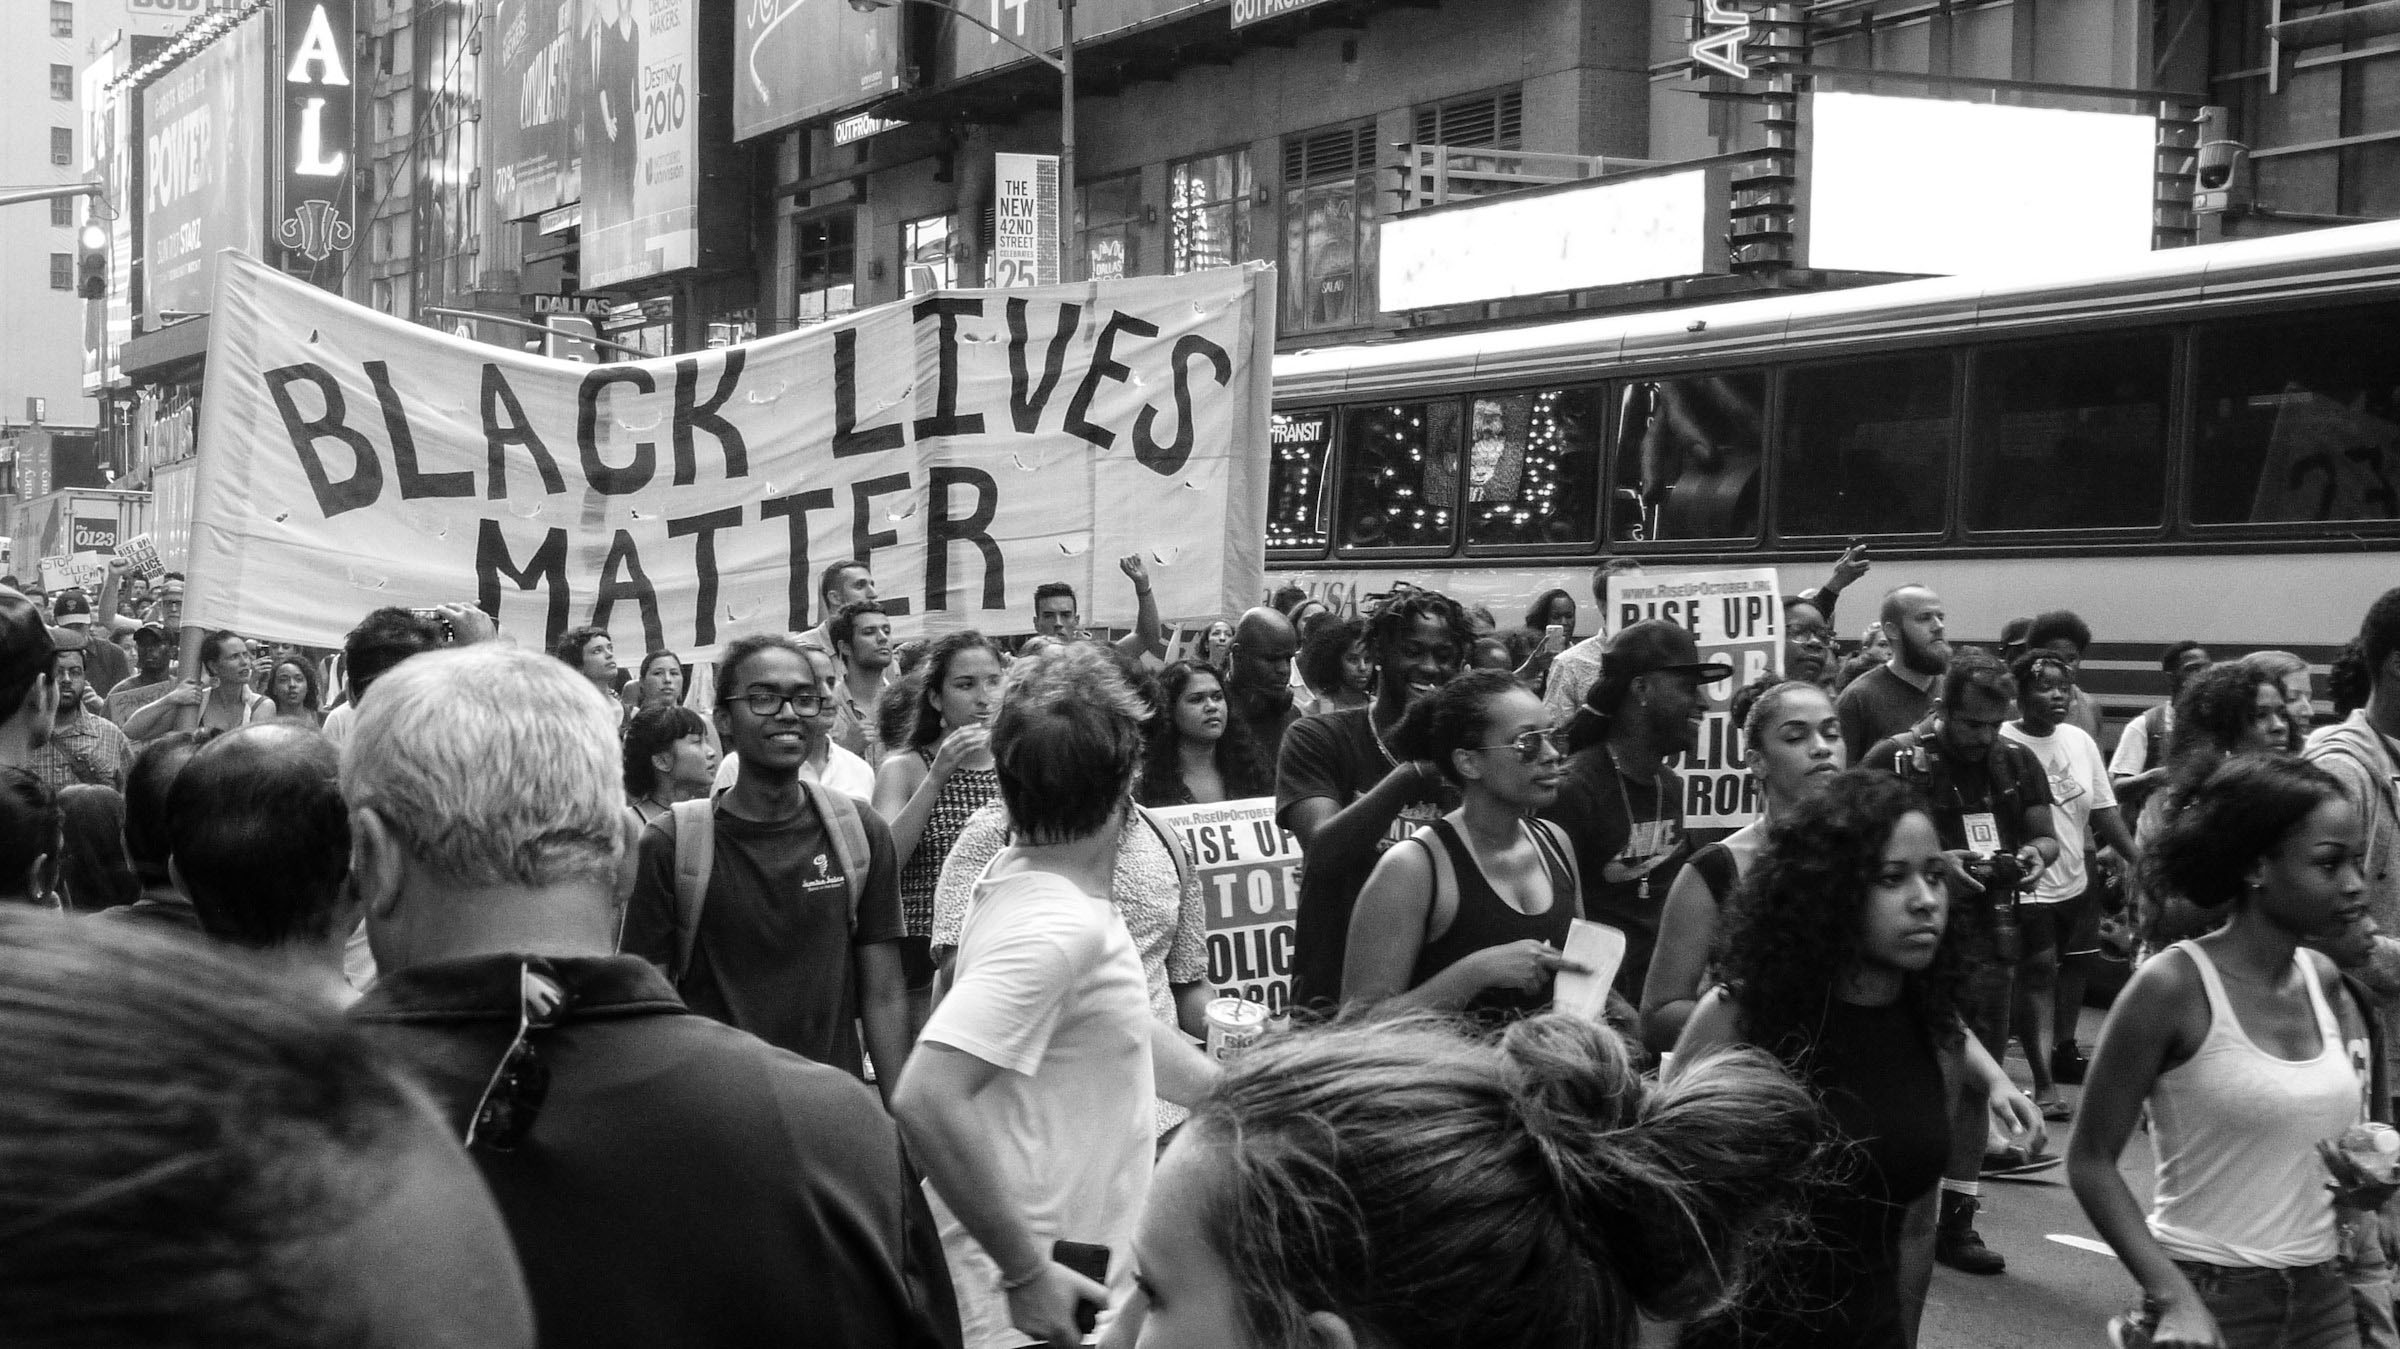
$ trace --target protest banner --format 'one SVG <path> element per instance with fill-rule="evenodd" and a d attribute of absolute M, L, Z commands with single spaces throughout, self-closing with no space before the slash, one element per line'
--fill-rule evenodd
<path fill-rule="evenodd" d="M 90 550 L 67 555 L 46 556 L 38 560 L 38 571 L 41 583 L 46 592 L 52 593 L 69 588 L 81 588 L 89 595 L 96 595 L 107 577 L 107 556 Z"/>
<path fill-rule="evenodd" d="M 1776 573 L 1773 568 L 1653 571 L 1615 575 L 1608 578 L 1607 609 L 1611 632 L 1646 619 L 1664 619 L 1689 629 L 1705 661 L 1732 665 L 1734 677 L 1702 688 L 1707 706 L 1697 749 L 1674 763 L 1684 790 L 1684 828 L 1692 830 L 1736 829 L 1757 819 L 1761 806 L 1757 785 L 1743 764 L 1739 727 L 1733 724 L 1729 706 L 1734 693 L 1763 674 L 1783 672 L 1783 619 Z"/>
<path fill-rule="evenodd" d="M 864 559 L 902 637 L 960 629 L 1029 631 L 1036 585 L 1068 581 L 1096 617 L 1134 607 L 1117 559 L 1140 554 L 1164 612 L 1238 611 L 1263 584 L 1266 435 L 1274 315 L 1271 273 L 1261 265 L 1034 291 L 932 293 L 748 344 L 595 367 L 479 344 L 351 304 L 228 253 L 213 310 L 188 561 L 187 623 L 315 645 L 334 645 L 371 608 L 470 601 L 528 642 L 597 623 L 629 650 L 669 649 L 703 661 L 735 634 L 811 627 L 819 572 L 833 560 Z"/>
<path fill-rule="evenodd" d="M 1293 936 L 1298 904 L 1300 847 L 1296 839 L 1276 823 L 1274 798 L 1246 798 L 1212 804 L 1156 808 L 1151 813 L 1184 842 L 1193 860 L 1207 913 L 1208 981 L 1216 997 L 1237 997 L 1264 1004 L 1271 1017 L 1284 1015 L 1289 1007 Z"/>

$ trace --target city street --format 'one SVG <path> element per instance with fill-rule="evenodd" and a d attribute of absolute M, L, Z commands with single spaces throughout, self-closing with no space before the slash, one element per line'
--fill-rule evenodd
<path fill-rule="evenodd" d="M 1979 1231 L 1988 1244 L 2009 1260 L 2007 1273 L 1982 1279 L 1937 1266 L 1920 1343 L 1927 1349 L 2062 1349 L 2106 1345 L 2105 1320 L 2137 1301 L 2136 1287 L 2098 1239 L 2067 1185 L 2063 1166 L 2020 1180 L 1986 1182 Z M 2136 1197 L 2146 1205 L 2151 1187 L 2153 1159 L 2147 1134 L 2137 1133 L 2127 1146 L 2119 1165 Z M 2079 1035 L 2088 1052 L 2097 1035 L 2103 1014 L 2087 1009 Z M 2007 1066 L 2020 1085 L 2031 1086 L 2021 1053 L 2012 1053 Z M 2054 1126 L 2050 1147 L 2063 1155 L 2072 1121 Z M 2080 1097 L 2079 1087 L 2061 1089 L 2071 1104 Z"/>

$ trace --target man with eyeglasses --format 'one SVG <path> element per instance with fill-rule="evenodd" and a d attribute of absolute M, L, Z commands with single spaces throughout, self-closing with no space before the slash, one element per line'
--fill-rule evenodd
<path fill-rule="evenodd" d="M 717 729 L 738 765 L 734 782 L 695 824 L 713 831 L 712 860 L 695 915 L 678 889 L 682 858 L 676 817 L 664 816 L 644 831 L 622 949 L 648 957 L 672 974 L 688 1006 L 801 1055 L 864 1076 L 859 1028 L 887 1096 L 909 1049 L 907 1002 L 898 944 L 904 933 L 896 857 L 886 824 L 862 803 L 802 787 L 802 771 L 822 737 L 831 692 L 826 671 L 792 638 L 771 634 L 735 639 L 719 655 Z M 854 876 L 820 804 L 854 811 L 869 855 L 862 876 Z"/>
<path fill-rule="evenodd" d="M 872 1093 L 848 1073 L 794 1056 L 687 1008 L 651 962 L 616 950 L 628 831 L 619 780 L 618 709 L 572 669 L 543 655 L 489 644 L 414 657 L 380 678 L 359 716 L 341 774 L 353 839 L 353 873 L 383 975 L 352 1015 L 396 1059 L 413 1067 L 481 1173 L 514 1240 L 544 1346 L 744 1346 L 776 1342 L 915 1346 L 956 1340 L 932 1329 L 953 1317 L 939 1251 L 901 1155 L 897 1132 Z M 788 722 L 816 691 L 780 636 L 770 661 L 733 659 L 742 721 Z M 716 874 L 743 869 L 735 820 L 725 816 Z M 778 764 L 789 788 L 791 761 L 749 744 L 752 764 Z M 752 718 L 747 697 L 778 702 L 770 715 Z"/>

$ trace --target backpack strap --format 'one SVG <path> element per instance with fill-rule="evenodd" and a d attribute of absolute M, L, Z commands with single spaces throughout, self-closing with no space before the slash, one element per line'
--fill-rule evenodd
<path fill-rule="evenodd" d="M 2373 994 L 2354 976 L 2344 973 L 2338 977 L 2365 1029 L 2369 1048 L 2368 1098 L 2369 1119 L 2388 1124 L 2392 1113 L 2389 1091 L 2383 1027 L 2378 1003 Z"/>
<path fill-rule="evenodd" d="M 674 887 L 676 914 L 674 965 L 667 973 L 679 988 L 691 961 L 713 867 L 714 835 L 713 817 L 715 794 L 674 804 L 667 816 L 675 847 Z"/>
<path fill-rule="evenodd" d="M 1178 897 L 1189 888 L 1192 878 L 1192 861 L 1185 847 L 1147 807 L 1136 804 L 1134 810 L 1156 835 L 1170 856 L 1176 872 Z"/>
<path fill-rule="evenodd" d="M 844 793 L 832 790 L 813 780 L 803 777 L 800 786 L 830 838 L 836 855 L 844 870 L 849 897 L 849 930 L 855 934 L 863 895 L 872 866 L 872 851 L 855 799 Z"/>

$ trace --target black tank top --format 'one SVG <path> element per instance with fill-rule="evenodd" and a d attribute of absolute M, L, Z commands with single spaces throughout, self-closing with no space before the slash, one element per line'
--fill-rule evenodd
<path fill-rule="evenodd" d="M 1552 897 L 1549 908 L 1539 915 L 1524 914 L 1499 896 L 1450 820 L 1442 818 L 1428 826 L 1450 857 L 1457 888 L 1455 913 L 1445 933 L 1423 945 L 1409 981 L 1412 989 L 1473 952 L 1530 938 L 1547 941 L 1563 950 L 1575 909 L 1576 890 L 1564 856 L 1547 829 L 1528 821 L 1519 824 L 1534 843 L 1547 869 Z M 1528 1015 L 1549 1005 L 1550 993 L 1546 987 L 1534 994 L 1511 989 L 1484 989 L 1461 1010 L 1477 1020 L 1504 1021 Z"/>

